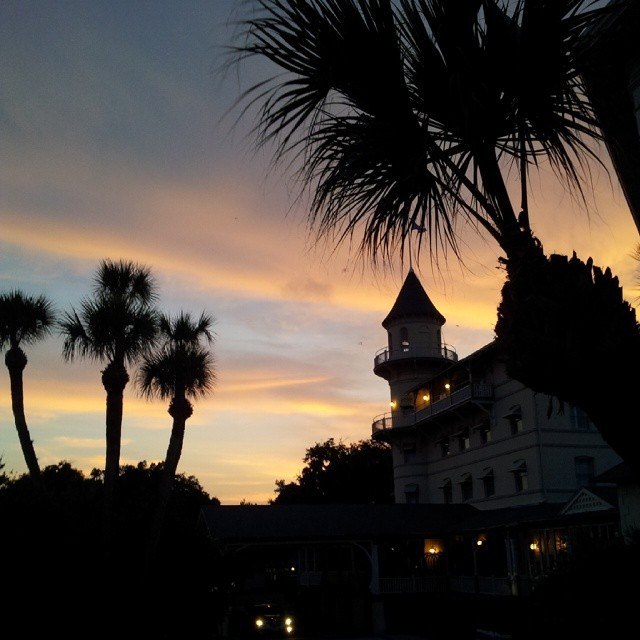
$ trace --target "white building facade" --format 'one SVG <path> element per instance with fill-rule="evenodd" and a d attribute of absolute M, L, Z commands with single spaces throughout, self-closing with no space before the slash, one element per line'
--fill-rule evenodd
<path fill-rule="evenodd" d="M 382 323 L 388 334 L 388 345 L 375 356 L 373 372 L 389 381 L 391 412 L 373 419 L 373 438 L 390 442 L 393 452 L 396 503 L 468 503 L 482 510 L 542 503 L 563 503 L 569 501 L 580 487 L 589 485 L 595 476 L 621 462 L 579 407 L 561 406 L 556 399 L 534 392 L 508 376 L 497 343 L 491 343 L 459 361 L 453 349 L 442 342 L 442 330 L 445 320 L 432 303 L 412 269 L 407 276 L 392 310 Z"/>

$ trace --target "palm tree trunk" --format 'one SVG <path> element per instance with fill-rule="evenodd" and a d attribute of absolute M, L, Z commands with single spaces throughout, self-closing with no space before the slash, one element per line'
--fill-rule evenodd
<path fill-rule="evenodd" d="M 495 330 L 504 351 L 508 374 L 534 390 L 583 408 L 604 439 L 620 457 L 629 464 L 636 476 L 640 479 L 640 429 L 636 428 L 638 418 L 634 405 L 640 385 L 640 332 L 634 309 L 624 300 L 619 283 L 608 268 L 604 271 L 594 266 L 591 259 L 584 263 L 574 254 L 571 259 L 558 255 L 544 256 L 541 244 L 529 233 L 521 231 L 520 237 L 514 237 L 506 262 L 507 280 L 504 286 Z"/>
<path fill-rule="evenodd" d="M 193 411 L 191 403 L 181 393 L 182 397 L 174 396 L 169 408 L 169 413 L 173 418 L 173 424 L 159 488 L 158 500 L 150 534 L 147 555 L 147 564 L 149 564 L 156 555 L 163 529 L 174 480 L 182 451 L 186 426 L 186 420 L 191 416 Z"/>
<path fill-rule="evenodd" d="M 115 499 L 115 492 L 119 471 L 124 390 L 129 379 L 126 369 L 122 363 L 111 362 L 102 373 L 102 380 L 106 393 L 106 445 L 104 487 L 103 522 L 103 538 L 108 547 L 112 541 L 113 514 Z"/>
<path fill-rule="evenodd" d="M 27 362 L 26 354 L 18 347 L 13 346 L 6 352 L 5 363 L 9 372 L 13 415 L 21 446 L 30 477 L 37 489 L 41 489 L 41 472 L 26 420 L 24 408 L 23 372 Z"/>

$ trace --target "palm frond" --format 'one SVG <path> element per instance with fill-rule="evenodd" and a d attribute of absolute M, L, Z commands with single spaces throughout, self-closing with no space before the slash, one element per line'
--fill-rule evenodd
<path fill-rule="evenodd" d="M 35 296 L 29 295 L 19 290 L 13 290 L 6 293 L 0 294 L 0 349 L 7 343 L 16 347 L 23 343 L 32 343 L 40 340 L 50 333 L 55 323 L 55 311 L 52 302 L 43 295 Z"/>

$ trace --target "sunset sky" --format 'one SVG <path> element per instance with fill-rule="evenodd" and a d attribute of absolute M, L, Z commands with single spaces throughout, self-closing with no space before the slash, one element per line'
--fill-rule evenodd
<path fill-rule="evenodd" d="M 198 402 L 189 422 L 179 471 L 197 476 L 207 491 L 229 505 L 244 499 L 263 503 L 272 497 L 276 478 L 295 479 L 306 448 L 330 437 L 351 441 L 370 437 L 372 417 L 388 410 L 388 386 L 372 373 L 373 355 L 386 342 L 380 323 L 393 303 L 406 271 L 398 266 L 376 273 L 344 248 L 336 253 L 311 243 L 305 225 L 305 202 L 294 204 L 295 191 L 281 167 L 268 170 L 268 154 L 252 154 L 247 121 L 231 131 L 232 119 L 220 119 L 257 70 L 245 67 L 240 74 L 219 72 L 240 2 L 218 0 L 77 2 L 2 0 L 0 12 L 0 291 L 18 288 L 30 294 L 46 293 L 60 311 L 69 309 L 90 291 L 92 276 L 101 258 L 130 259 L 149 265 L 157 277 L 162 311 L 207 311 L 216 317 L 217 386 L 212 397 Z M 63 363 L 60 338 L 56 333 L 42 343 L 26 347 L 25 399 L 28 424 L 42 466 L 66 459 L 85 471 L 104 465 L 104 394 L 97 362 Z M 546 176 L 535 182 L 531 207 L 535 230 L 549 252 L 571 252 L 612 267 L 633 299 L 635 261 L 629 256 L 639 238 L 617 183 L 602 172 L 596 174 L 594 202 L 589 217 Z M 452 258 L 435 273 L 424 255 L 417 272 L 433 301 L 446 318 L 445 339 L 463 356 L 491 340 L 502 278 L 496 246 L 467 232 L 463 268 Z M 130 384 L 125 397 L 122 462 L 157 461 L 165 455 L 171 423 L 165 403 L 140 399 Z M 25 468 L 11 412 L 8 372 L 0 371 L 0 455 L 7 469 L 21 474 Z"/>

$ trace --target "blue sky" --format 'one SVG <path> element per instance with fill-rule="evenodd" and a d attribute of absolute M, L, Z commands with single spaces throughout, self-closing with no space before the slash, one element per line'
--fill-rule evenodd
<path fill-rule="evenodd" d="M 335 253 L 313 245 L 306 230 L 304 201 L 294 204 L 294 192 L 281 168 L 269 169 L 267 153 L 251 154 L 246 120 L 234 129 L 220 118 L 260 70 L 246 64 L 239 75 L 219 73 L 225 47 L 233 41 L 232 19 L 252 4 L 228 1 L 136 2 L 5 2 L 0 7 L 0 288 L 47 294 L 59 310 L 67 310 L 89 292 L 93 273 L 101 258 L 133 259 L 152 267 L 160 286 L 160 307 L 167 312 L 207 310 L 216 317 L 218 383 L 213 397 L 199 402 L 188 425 L 180 470 L 197 476 L 208 491 L 230 505 L 245 499 L 264 503 L 272 496 L 275 478 L 294 479 L 307 446 L 330 437 L 351 441 L 369 437 L 372 417 L 388 408 L 388 387 L 372 373 L 373 355 L 386 339 L 380 324 L 392 304 L 404 276 L 399 264 L 377 274 L 343 248 Z M 55 335 L 29 349 L 25 381 L 26 418 L 42 465 L 65 459 L 87 471 L 104 463 L 104 396 L 98 363 L 61 361 L 61 339 Z M 634 262 L 629 256 L 638 237 L 616 182 L 599 173 L 589 218 L 544 176 L 533 188 L 534 225 L 547 250 L 592 255 L 597 263 L 610 265 L 626 286 L 632 286 Z M 448 319 L 444 336 L 463 356 L 490 340 L 503 275 L 496 267 L 497 247 L 464 232 L 466 269 L 452 261 L 434 273 L 425 257 L 418 272 L 432 299 Z M 126 391 L 123 430 L 123 462 L 161 460 L 165 453 L 171 422 L 163 403 L 142 401 L 131 384 Z M 11 413 L 7 371 L 0 374 L 0 454 L 8 470 L 25 471 Z"/>

